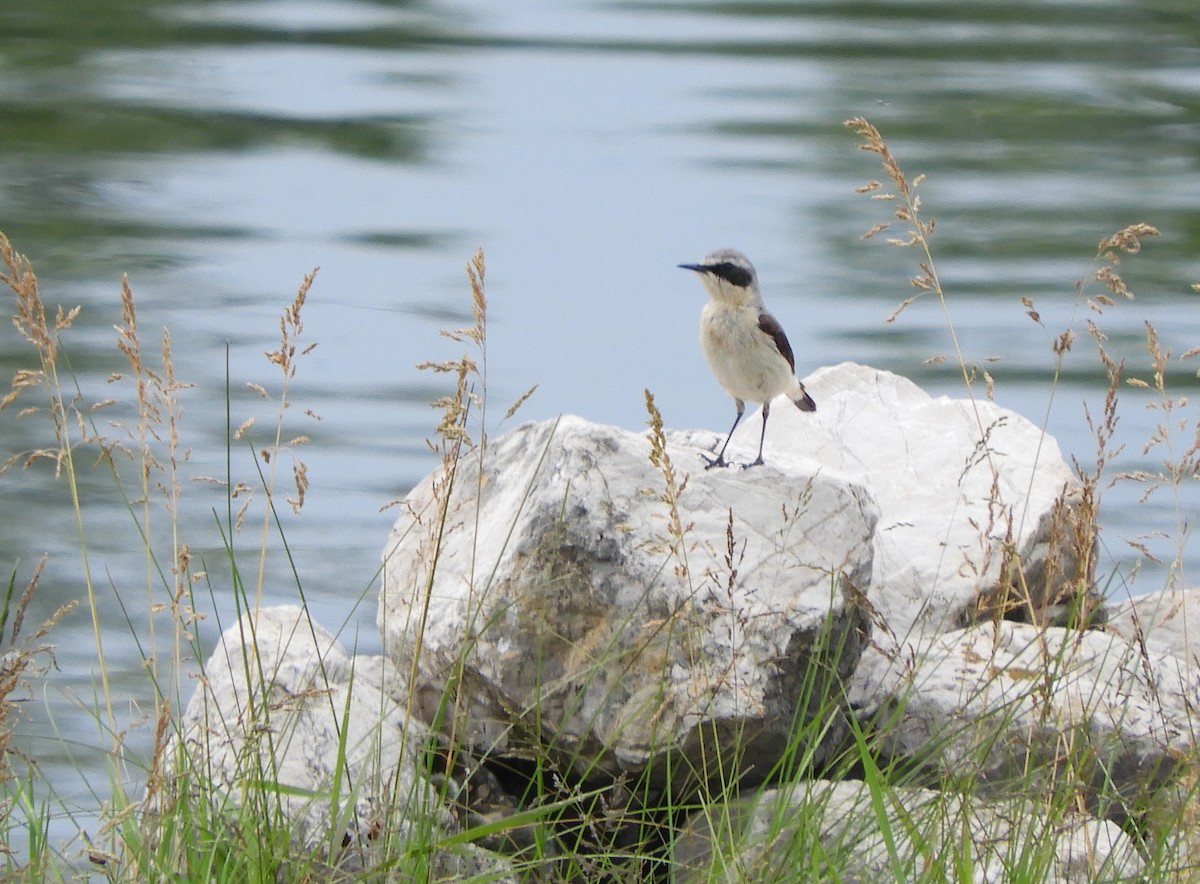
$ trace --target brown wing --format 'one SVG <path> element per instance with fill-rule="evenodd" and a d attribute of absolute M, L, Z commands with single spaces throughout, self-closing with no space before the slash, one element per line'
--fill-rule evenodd
<path fill-rule="evenodd" d="M 794 372 L 794 356 L 791 346 L 781 325 L 772 315 L 764 310 L 758 315 L 758 327 L 773 339 L 777 349 L 786 360 L 790 367 Z"/>

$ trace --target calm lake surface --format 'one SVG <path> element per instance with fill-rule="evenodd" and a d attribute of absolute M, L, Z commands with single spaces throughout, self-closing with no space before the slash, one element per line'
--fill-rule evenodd
<path fill-rule="evenodd" d="M 695 339 L 701 287 L 676 265 L 728 244 L 749 253 L 796 351 L 799 374 L 849 359 L 902 373 L 936 394 L 964 394 L 955 362 L 925 363 L 953 350 L 938 303 L 921 299 L 890 325 L 883 320 L 910 293 L 917 254 L 859 237 L 888 211 L 853 190 L 882 171 L 841 122 L 862 114 L 880 128 L 911 177 L 923 172 L 924 211 L 938 219 L 934 253 L 965 357 L 989 366 L 997 401 L 1046 426 L 1085 469 L 1097 462 L 1084 408 L 1099 416 L 1107 382 L 1085 323 L 1093 318 L 1129 374 L 1150 380 L 1145 322 L 1175 357 L 1200 343 L 1200 123 L 1200 16 L 1191 0 L 1111 0 L 994 4 L 927 2 L 368 2 L 59 0 L 0 6 L 0 227 L 35 264 L 47 303 L 84 308 L 63 342 L 84 402 L 133 399 L 115 343 L 122 273 L 128 274 L 151 367 L 167 326 L 183 391 L 180 538 L 211 576 L 197 588 L 205 651 L 233 615 L 220 488 L 196 478 L 226 476 L 226 428 L 255 415 L 254 447 L 270 443 L 275 407 L 245 387 L 251 381 L 278 395 L 280 373 L 262 354 L 278 346 L 279 318 L 306 272 L 321 267 L 303 312 L 305 342 L 319 345 L 298 363 L 284 438 L 303 433 L 310 486 L 300 517 L 279 501 L 292 563 L 274 538 L 264 572 L 265 602 L 296 602 L 298 581 L 312 610 L 349 645 L 375 652 L 375 571 L 393 514 L 380 510 L 435 467 L 428 447 L 445 381 L 413 366 L 462 352 L 437 332 L 471 321 L 464 265 L 479 244 L 487 251 L 489 396 L 494 416 L 535 383 L 520 420 L 570 413 L 636 430 L 645 426 L 642 389 L 652 389 L 669 427 L 726 429 L 733 405 L 708 374 Z M 147 623 L 147 566 L 130 509 L 85 457 L 82 511 L 107 660 L 132 763 L 114 774 L 102 761 L 113 740 L 96 722 L 97 648 L 84 606 L 53 630 L 58 668 L 38 681 L 19 735 L 54 795 L 53 842 L 78 857 L 117 776 L 135 793 L 153 736 L 150 685 L 128 622 Z M 1185 454 L 1195 435 L 1195 404 L 1172 413 L 1170 445 L 1142 451 L 1163 416 L 1151 391 L 1124 386 L 1105 484 L 1101 573 L 1113 596 L 1195 583 L 1200 550 L 1190 531 L 1200 502 L 1194 476 L 1139 503 L 1145 486 L 1110 479 Z M 30 621 L 84 592 L 79 542 L 66 485 L 45 464 L 0 476 L 0 568 L 23 584 L 44 552 L 50 556 Z M 1138 221 L 1163 231 L 1122 267 L 1138 299 L 1092 314 L 1076 294 L 1103 236 Z M 44 418 L 16 419 L 15 406 L 0 414 L 0 458 L 51 442 Z M 252 580 L 262 521 L 261 496 L 234 543 Z M 33 355 L 6 322 L 0 330 L 0 369 L 31 366 Z M 1167 379 L 1176 397 L 1196 393 L 1196 362 L 1171 359 Z M 1055 388 L 1052 343 L 1068 325 L 1081 333 Z M 233 479 L 257 479 L 246 442 L 235 445 Z M 151 510 L 156 537 L 171 521 L 157 499 Z M 120 404 L 95 416 L 102 422 L 132 415 Z M 1021 296 L 1033 298 L 1042 325 L 1028 318 Z M 277 465 L 286 490 L 292 463 Z"/>

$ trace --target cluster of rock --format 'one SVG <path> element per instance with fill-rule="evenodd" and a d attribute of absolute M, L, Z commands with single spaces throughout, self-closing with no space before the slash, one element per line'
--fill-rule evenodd
<path fill-rule="evenodd" d="M 406 499 L 385 550 L 378 617 L 386 658 L 353 657 L 298 608 L 267 609 L 226 632 L 180 725 L 178 764 L 201 770 L 234 800 L 248 776 L 285 784 L 283 812 L 298 843 L 343 870 L 370 867 L 406 838 L 478 830 L 481 836 L 427 860 L 437 876 L 514 875 L 529 808 L 594 798 L 583 837 L 572 828 L 573 844 L 631 837 L 622 827 L 656 805 L 710 803 L 683 826 L 675 819 L 649 859 L 679 880 L 708 881 L 718 853 L 730 869 L 772 869 L 787 881 L 788 818 L 819 819 L 821 844 L 849 854 L 839 874 L 870 881 L 968 836 L 978 880 L 996 880 L 1047 811 L 1028 791 L 1050 795 L 1067 773 L 1084 785 L 1046 867 L 1054 881 L 1133 876 L 1143 863 L 1130 832 L 1146 825 L 1146 800 L 1170 791 L 1179 759 L 1194 747 L 1190 713 L 1200 696 L 1200 678 L 1187 643 L 1187 595 L 1144 599 L 1115 612 L 1092 592 L 1092 500 L 1064 463 L 1054 441 L 1026 420 L 987 401 L 935 399 L 896 375 L 846 363 L 805 378 L 819 411 L 774 410 L 762 467 L 705 471 L 698 453 L 720 442 L 714 433 L 636 434 L 572 418 L 523 425 L 422 482 Z M 894 787 L 882 812 L 861 767 L 841 762 L 856 744 L 873 746 L 871 764 L 905 771 L 914 784 Z M 758 427 L 751 419 L 730 443 L 732 456 L 755 450 Z"/>

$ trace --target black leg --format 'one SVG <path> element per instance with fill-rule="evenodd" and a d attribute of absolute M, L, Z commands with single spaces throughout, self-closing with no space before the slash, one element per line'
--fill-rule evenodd
<path fill-rule="evenodd" d="M 765 432 L 770 409 L 768 403 L 763 403 L 763 419 L 762 428 L 760 436 L 760 442 L 757 459 L 753 462 L 748 464 L 744 464 L 742 468 L 748 468 L 757 465 L 762 465 L 764 462 L 762 453 L 765 440 Z"/>
<path fill-rule="evenodd" d="M 701 456 L 707 463 L 705 469 L 710 469 L 714 467 L 722 467 L 730 465 L 724 459 L 724 453 L 733 432 L 740 421 L 744 413 L 744 402 L 739 399 L 735 399 L 737 412 L 733 424 L 719 453 L 715 459 L 709 457 L 703 454 Z"/>

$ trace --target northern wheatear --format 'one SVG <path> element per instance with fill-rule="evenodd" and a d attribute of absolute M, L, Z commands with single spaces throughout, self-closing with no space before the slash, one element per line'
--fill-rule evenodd
<path fill-rule="evenodd" d="M 728 465 L 724 458 L 725 449 L 744 412 L 744 400 L 762 403 L 763 423 L 757 460 L 743 467 L 764 464 L 762 453 L 771 399 L 785 393 L 801 411 L 814 412 L 816 405 L 794 373 L 795 367 L 793 351 L 781 325 L 765 308 L 754 267 L 742 253 L 733 249 L 720 249 L 705 256 L 699 264 L 682 264 L 677 266 L 697 272 L 710 299 L 701 312 L 700 339 L 703 352 L 717 380 L 735 400 L 737 413 L 725 442 L 715 459 L 702 454 L 709 468 Z"/>

